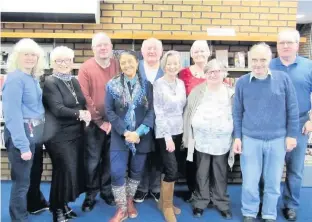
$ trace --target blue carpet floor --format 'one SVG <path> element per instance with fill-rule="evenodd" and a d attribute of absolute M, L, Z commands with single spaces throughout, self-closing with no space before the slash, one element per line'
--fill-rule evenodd
<path fill-rule="evenodd" d="M 84 193 L 74 203 L 70 203 L 70 205 L 79 217 L 73 221 L 81 222 L 79 221 L 97 222 L 108 222 L 110 218 L 115 212 L 115 207 L 112 207 L 105 204 L 103 200 L 97 197 L 97 203 L 93 211 L 88 213 L 81 212 L 81 205 L 84 199 Z M 190 204 L 186 203 L 180 198 L 176 196 L 175 201 L 176 205 L 182 208 L 182 214 L 177 217 L 178 222 L 188 222 L 195 221 L 193 222 L 207 221 L 211 222 L 222 221 L 228 221 L 223 219 L 215 209 L 206 209 L 202 218 L 193 218 Z M 147 199 L 144 203 L 136 204 L 138 209 L 139 215 L 136 219 L 129 219 L 126 221 L 139 222 L 163 222 L 164 220 L 157 208 L 155 201 L 151 199 Z M 301 206 L 299 212 L 299 222 L 312 222 L 312 188 L 302 188 L 301 193 Z M 242 221 L 242 218 L 240 208 L 241 204 L 240 200 L 241 192 L 241 185 L 229 185 L 229 192 L 232 204 L 233 217 L 233 221 Z M 9 181 L 1 181 L 1 221 L 5 222 L 9 222 L 10 220 L 8 208 L 9 199 L 11 184 Z M 44 212 L 39 215 L 31 215 L 28 221 L 35 222 L 52 222 L 52 215 L 48 212 Z M 50 183 L 42 183 L 42 190 L 46 198 L 48 198 L 50 186 Z M 285 221 L 282 216 L 280 209 L 278 212 L 278 221 Z M 178 190 L 185 189 L 185 186 L 177 186 Z"/>

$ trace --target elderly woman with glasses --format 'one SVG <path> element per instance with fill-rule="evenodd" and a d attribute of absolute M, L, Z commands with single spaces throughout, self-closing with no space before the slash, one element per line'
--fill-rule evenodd
<path fill-rule="evenodd" d="M 223 84 L 223 80 L 226 76 L 226 72 L 223 65 L 213 58 L 204 68 L 204 72 L 206 76 L 206 81 L 194 88 L 188 98 L 187 105 L 184 115 L 184 126 L 183 143 L 187 146 L 188 150 L 187 160 L 193 161 L 193 154 L 196 149 L 196 188 L 194 194 L 194 198 L 192 202 L 193 208 L 193 215 L 196 217 L 201 217 L 205 208 L 207 208 L 211 198 L 214 204 L 224 218 L 228 219 L 232 218 L 230 207 L 230 202 L 227 194 L 228 162 L 228 158 L 230 157 L 229 165 L 232 166 L 234 161 L 233 153 L 229 154 L 231 148 L 233 128 L 232 109 L 232 99 L 234 90 Z M 209 194 L 212 190 L 212 195 Z"/>
<path fill-rule="evenodd" d="M 153 107 L 153 93 L 151 83 L 142 78 L 138 70 L 138 60 L 134 52 L 128 51 L 120 54 L 120 62 L 121 74 L 109 81 L 107 88 L 105 107 L 108 119 L 112 126 L 111 133 L 111 144 L 110 149 L 111 171 L 112 189 L 117 207 L 116 213 L 110 222 L 119 222 L 129 218 L 135 218 L 138 214 L 133 203 L 133 198 L 140 182 L 146 158 L 146 154 L 151 151 L 151 144 L 153 139 L 152 130 L 155 118 Z M 128 171 L 127 180 L 126 177 Z"/>
<path fill-rule="evenodd" d="M 42 102 L 42 92 L 38 81 L 38 77 L 43 74 L 44 62 L 44 54 L 42 49 L 37 43 L 30 39 L 22 39 L 15 45 L 11 54 L 8 60 L 8 75 L 3 87 L 2 97 L 5 125 L 4 134 L 5 146 L 8 152 L 8 157 L 11 167 L 11 173 L 12 183 L 9 207 L 10 215 L 12 221 L 28 221 L 27 204 L 27 194 L 30 183 L 30 176 L 36 144 L 41 143 L 44 119 L 44 108 Z"/>
<path fill-rule="evenodd" d="M 73 77 L 71 73 L 73 67 L 74 51 L 65 46 L 61 46 L 55 48 L 51 53 L 50 58 L 53 69 L 53 74 L 46 79 L 43 90 L 43 100 L 46 110 L 46 121 L 44 137 L 50 139 L 44 143 L 51 159 L 53 168 L 50 195 L 50 209 L 53 213 L 53 222 L 62 222 L 78 216 L 67 206 L 68 202 L 73 202 L 84 190 L 84 179 L 83 175 L 84 169 L 83 164 L 84 126 L 89 124 L 91 117 L 85 106 L 86 102 L 77 79 Z"/>

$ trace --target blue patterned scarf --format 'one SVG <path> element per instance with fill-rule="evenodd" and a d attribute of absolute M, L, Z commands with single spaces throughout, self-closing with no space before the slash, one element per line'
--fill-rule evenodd
<path fill-rule="evenodd" d="M 73 77 L 72 74 L 58 73 L 53 73 L 52 76 L 53 76 L 64 81 L 71 81 L 72 77 Z"/>

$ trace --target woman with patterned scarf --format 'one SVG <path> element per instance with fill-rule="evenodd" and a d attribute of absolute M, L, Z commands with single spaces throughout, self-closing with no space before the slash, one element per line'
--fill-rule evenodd
<path fill-rule="evenodd" d="M 77 79 L 72 76 L 71 73 L 73 67 L 74 51 L 66 46 L 58 46 L 50 53 L 50 58 L 53 69 L 53 74 L 46 78 L 43 89 L 43 101 L 46 111 L 45 118 L 46 120 L 44 132 L 44 143 L 51 159 L 53 168 L 50 195 L 50 209 L 53 213 L 53 222 L 64 222 L 68 220 L 77 217 L 77 214 L 68 207 L 67 202 L 74 202 L 79 195 L 84 192 L 84 178 L 82 173 L 84 170 L 83 158 L 84 148 L 84 126 L 89 124 L 91 117 L 85 106 L 86 102 Z"/>
<path fill-rule="evenodd" d="M 138 60 L 134 52 L 130 51 L 126 51 L 120 54 L 120 66 L 122 73 L 110 81 L 107 85 L 106 102 L 105 100 L 106 107 L 105 108 L 108 119 L 112 126 L 111 135 L 110 157 L 111 163 L 111 171 L 112 189 L 117 207 L 116 213 L 110 222 L 120 222 L 128 218 L 135 218 L 138 214 L 133 202 L 133 198 L 140 182 L 146 158 L 146 154 L 151 151 L 152 133 L 155 117 L 153 107 L 153 94 L 152 85 L 147 81 L 143 79 L 138 71 Z M 128 177 L 125 176 L 128 171 Z"/>

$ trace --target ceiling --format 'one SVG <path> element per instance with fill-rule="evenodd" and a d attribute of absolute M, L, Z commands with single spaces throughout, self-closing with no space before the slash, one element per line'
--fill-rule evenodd
<path fill-rule="evenodd" d="M 299 0 L 298 4 L 297 15 L 297 23 L 300 24 L 312 23 L 312 12 L 311 14 L 312 6 L 312 0 Z M 303 18 L 302 16 L 303 14 Z"/>

